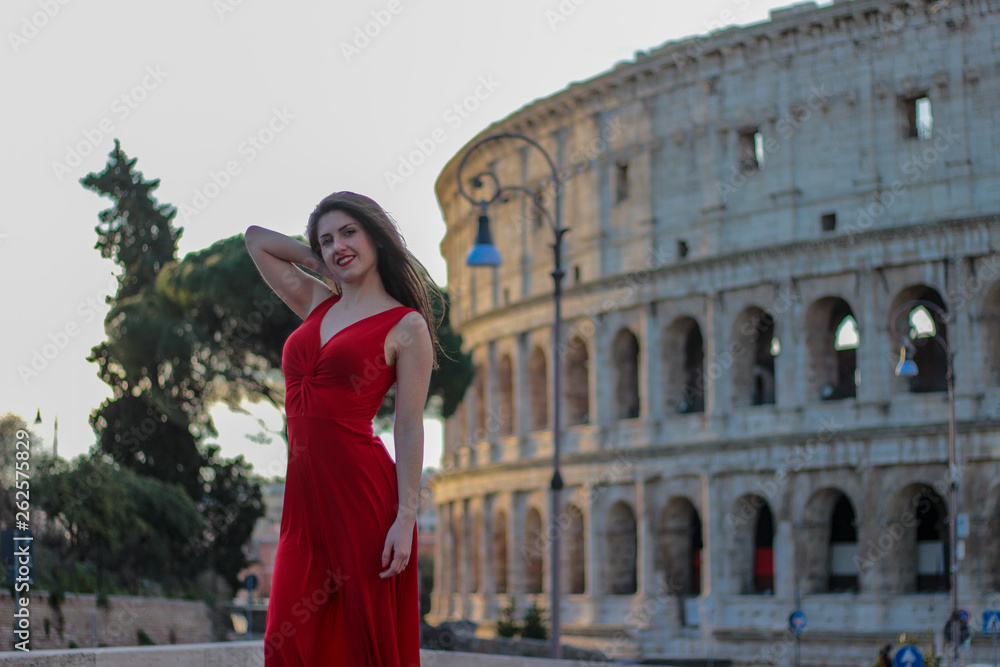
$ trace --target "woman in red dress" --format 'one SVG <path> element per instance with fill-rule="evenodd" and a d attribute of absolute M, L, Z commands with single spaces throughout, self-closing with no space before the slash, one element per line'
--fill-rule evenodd
<path fill-rule="evenodd" d="M 423 447 L 422 414 L 437 354 L 424 269 L 407 249 L 392 219 L 371 198 L 340 191 L 322 200 L 311 215 L 307 226 L 308 246 L 277 232 L 251 225 L 245 236 L 248 250 L 267 283 L 304 321 L 289 337 L 283 350 L 289 451 L 281 527 L 268 610 L 264 647 L 266 667 L 327 666 L 415 667 L 419 665 L 419 615 L 416 526 Z M 395 464 L 372 428 L 373 417 L 391 385 L 397 384 L 394 422 Z M 335 289 L 300 269 L 301 265 L 331 280 Z"/>

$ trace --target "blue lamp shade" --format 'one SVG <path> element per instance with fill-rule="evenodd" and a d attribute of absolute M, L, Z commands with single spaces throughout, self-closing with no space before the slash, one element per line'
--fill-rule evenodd
<path fill-rule="evenodd" d="M 895 368 L 895 374 L 900 377 L 910 377 L 918 375 L 918 368 L 916 364 L 912 359 L 908 349 L 905 345 L 900 348 L 900 359 Z"/>
<path fill-rule="evenodd" d="M 479 216 L 479 225 L 475 245 L 472 247 L 467 255 L 466 262 L 467 266 L 499 266 L 502 262 L 499 251 L 493 243 L 489 229 L 489 218 L 484 214 Z"/>

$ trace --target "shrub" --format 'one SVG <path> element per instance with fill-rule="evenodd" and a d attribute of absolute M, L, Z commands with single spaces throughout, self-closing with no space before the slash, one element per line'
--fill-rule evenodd
<path fill-rule="evenodd" d="M 519 630 L 518 625 L 514 618 L 514 602 L 512 598 L 506 607 L 500 608 L 496 625 L 497 636 L 510 638 L 515 636 Z"/>
<path fill-rule="evenodd" d="M 538 607 L 537 602 L 533 602 L 526 612 L 524 619 L 524 624 L 520 634 L 525 638 L 540 639 L 544 640 L 548 638 L 548 632 L 543 620 L 543 613 L 542 609 Z"/>

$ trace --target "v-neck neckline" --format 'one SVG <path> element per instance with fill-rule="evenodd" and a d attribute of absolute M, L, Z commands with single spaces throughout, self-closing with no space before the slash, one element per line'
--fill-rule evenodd
<path fill-rule="evenodd" d="M 319 344 L 319 351 L 322 352 L 325 347 L 335 338 L 348 329 L 360 323 L 388 312 L 402 308 L 406 308 L 406 306 L 395 306 L 352 322 L 334 333 L 327 341 L 322 342 L 322 320 L 329 311 L 339 300 L 338 299 L 326 309 L 319 318 L 318 332 Z"/>

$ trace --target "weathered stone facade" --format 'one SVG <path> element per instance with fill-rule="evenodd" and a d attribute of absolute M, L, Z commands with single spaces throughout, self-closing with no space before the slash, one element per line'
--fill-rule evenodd
<path fill-rule="evenodd" d="M 948 408 L 943 340 L 953 348 L 960 489 L 958 513 L 969 515 L 964 559 L 959 562 L 959 603 L 973 613 L 1000 606 L 1000 110 L 1000 1 L 853 0 L 775 11 L 769 22 L 666 45 L 525 108 L 486 130 L 526 133 L 544 145 L 562 172 L 565 246 L 564 338 L 555 352 L 552 343 L 552 234 L 544 217 L 519 196 L 491 207 L 494 236 L 506 263 L 495 270 L 466 267 L 479 213 L 456 192 L 457 155 L 438 178 L 437 195 L 449 228 L 442 244 L 453 298 L 452 319 L 472 351 L 480 373 L 460 411 L 446 424 L 445 473 L 435 482 L 439 539 L 432 622 L 463 617 L 489 625 L 507 602 L 548 604 L 553 353 L 563 361 L 563 495 L 559 522 L 563 555 L 563 627 L 567 640 L 602 646 L 613 656 L 728 658 L 742 664 L 790 661 L 788 615 L 799 605 L 809 617 L 801 651 L 805 664 L 868 665 L 880 646 L 904 632 L 941 632 L 949 613 L 949 527 Z M 540 154 L 510 140 L 475 153 L 467 175 L 492 165 L 505 185 L 525 185 L 553 204 L 550 173 Z M 894 375 L 902 335 L 911 329 L 937 336 L 916 338 L 917 377 L 911 381 Z M 931 324 L 926 311 L 904 306 L 917 298 L 946 310 L 948 320 Z M 987 660 L 989 643 L 976 635 L 968 659 Z"/>

